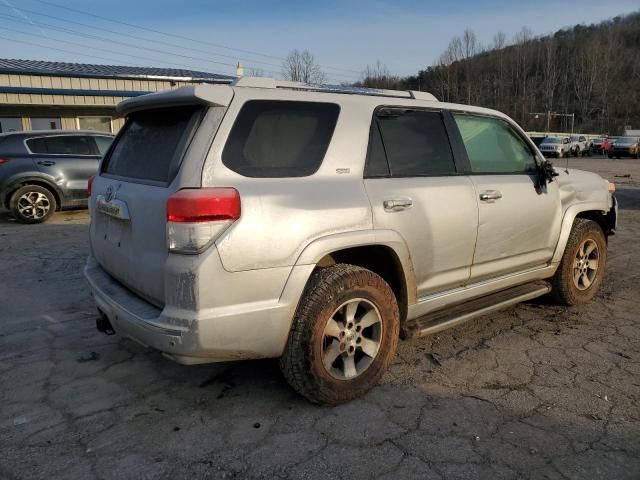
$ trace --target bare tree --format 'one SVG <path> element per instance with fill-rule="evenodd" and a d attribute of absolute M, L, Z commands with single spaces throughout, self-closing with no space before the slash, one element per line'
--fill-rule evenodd
<path fill-rule="evenodd" d="M 506 35 L 504 32 L 500 31 L 493 36 L 493 43 L 492 43 L 490 48 L 493 50 L 498 50 L 503 49 L 506 45 Z"/>
<path fill-rule="evenodd" d="M 554 98 L 558 81 L 558 72 L 557 47 L 557 43 L 554 37 L 550 36 L 543 40 L 543 59 L 542 63 L 543 79 L 543 89 L 545 110 L 549 111 L 553 110 Z"/>
<path fill-rule="evenodd" d="M 472 62 L 469 60 L 476 55 L 478 46 L 475 33 L 469 29 L 465 29 L 462 39 L 462 59 L 465 60 L 464 64 L 465 80 L 467 96 L 467 104 L 471 104 L 471 99 L 472 83 L 471 78 Z"/>
<path fill-rule="evenodd" d="M 250 67 L 247 71 L 247 76 L 256 77 L 266 77 L 268 76 L 262 68 L 258 67 Z"/>
<path fill-rule="evenodd" d="M 497 68 L 494 69 L 493 88 L 493 98 L 494 106 L 498 107 L 500 105 L 504 102 L 503 98 L 504 80 L 504 72 L 505 54 L 504 49 L 506 45 L 506 34 L 500 30 L 494 35 L 492 44 L 490 49 L 494 51 L 497 58 Z"/>
<path fill-rule="evenodd" d="M 599 60 L 598 51 L 596 43 L 592 41 L 587 44 L 580 44 L 577 50 L 573 56 L 573 67 L 574 81 L 573 83 L 575 96 L 576 96 L 579 115 L 581 120 L 585 121 L 591 113 L 596 84 L 598 75 Z"/>
<path fill-rule="evenodd" d="M 399 77 L 391 75 L 391 74 L 388 68 L 378 60 L 375 65 L 368 65 L 363 72 L 363 80 L 359 83 L 363 86 L 371 88 L 392 89 L 397 89 L 400 82 Z"/>
<path fill-rule="evenodd" d="M 313 54 L 306 50 L 301 51 L 297 49 L 293 49 L 286 57 L 282 65 L 282 72 L 283 76 L 286 80 L 317 84 L 325 82 L 326 76 L 317 63 Z"/>
<path fill-rule="evenodd" d="M 515 50 L 516 54 L 515 73 L 517 83 L 520 95 L 518 95 L 518 105 L 514 109 L 514 113 L 518 111 L 518 106 L 520 107 L 521 123 L 525 123 L 527 115 L 527 103 L 528 99 L 527 94 L 528 67 L 529 53 L 528 44 L 532 39 L 533 35 L 531 30 L 524 26 L 515 36 Z"/>

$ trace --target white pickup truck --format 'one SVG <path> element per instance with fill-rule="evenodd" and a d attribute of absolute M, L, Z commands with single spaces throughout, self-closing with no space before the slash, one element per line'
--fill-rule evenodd
<path fill-rule="evenodd" d="M 584 156 L 590 153 L 590 142 L 585 136 L 581 135 L 572 135 L 570 138 L 571 145 L 570 150 L 571 155 L 580 156 L 580 155 Z"/>

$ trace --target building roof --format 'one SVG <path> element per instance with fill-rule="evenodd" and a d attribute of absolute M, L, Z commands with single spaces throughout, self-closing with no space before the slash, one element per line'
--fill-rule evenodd
<path fill-rule="evenodd" d="M 194 81 L 212 83 L 225 83 L 235 80 L 234 76 L 182 69 L 127 66 L 73 63 L 18 59 L 0 59 L 0 74 L 16 74 L 102 78 L 117 78 L 159 80 Z"/>

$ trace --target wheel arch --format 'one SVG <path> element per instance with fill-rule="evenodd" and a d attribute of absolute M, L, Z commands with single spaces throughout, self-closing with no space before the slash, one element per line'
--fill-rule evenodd
<path fill-rule="evenodd" d="M 561 260 L 568 242 L 569 237 L 575 221 L 578 217 L 594 221 L 600 225 L 606 237 L 613 234 L 616 227 L 617 217 L 617 205 L 614 198 L 614 203 L 610 210 L 603 209 L 601 203 L 591 202 L 572 206 L 566 212 L 563 218 L 560 236 L 552 259 L 552 263 L 558 264 Z"/>
<path fill-rule="evenodd" d="M 6 187 L 4 197 L 2 200 L 4 207 L 9 208 L 9 205 L 11 197 L 15 191 L 24 186 L 31 185 L 36 185 L 48 189 L 54 196 L 56 203 L 56 211 L 61 210 L 64 197 L 60 189 L 55 184 L 45 177 L 31 176 L 26 177 L 22 177 L 12 180 L 10 184 Z"/>
<path fill-rule="evenodd" d="M 316 240 L 307 246 L 298 259 L 296 265 L 315 264 L 315 269 L 325 267 L 337 263 L 348 263 L 366 268 L 381 276 L 390 285 L 396 296 L 402 320 L 406 318 L 408 306 L 416 302 L 416 289 L 415 276 L 412 262 L 406 242 L 397 232 L 390 230 L 367 230 L 367 231 L 344 233 L 326 236 Z"/>

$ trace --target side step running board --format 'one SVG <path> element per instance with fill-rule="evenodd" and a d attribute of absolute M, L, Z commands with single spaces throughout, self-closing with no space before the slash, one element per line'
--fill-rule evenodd
<path fill-rule="evenodd" d="M 433 334 L 458 325 L 468 320 L 544 295 L 551 290 L 550 283 L 542 281 L 537 281 L 514 287 L 459 304 L 455 306 L 433 312 L 413 320 L 406 322 L 402 329 L 402 338 L 406 339 L 418 336 Z"/>

